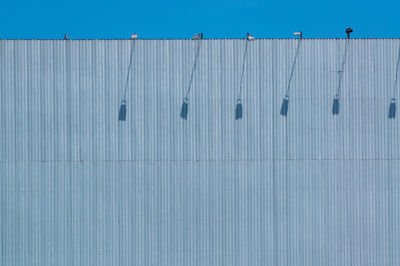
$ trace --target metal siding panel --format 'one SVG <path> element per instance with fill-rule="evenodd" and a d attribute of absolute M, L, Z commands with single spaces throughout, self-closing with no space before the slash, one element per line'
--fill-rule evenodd
<path fill-rule="evenodd" d="M 332 116 L 331 110 L 345 45 L 345 39 L 303 39 L 291 86 L 288 117 L 279 116 L 298 39 L 261 39 L 249 43 L 243 79 L 243 119 L 234 121 L 234 109 L 238 94 L 245 40 L 203 40 L 190 94 L 188 121 L 181 120 L 179 113 L 189 80 L 198 41 L 188 40 L 0 40 L 0 124 L 1 142 L 0 163 L 1 185 L 1 265 L 336 265 L 398 265 L 400 261 L 399 245 L 400 229 L 398 221 L 400 206 L 400 134 L 398 120 L 388 120 L 387 115 L 394 82 L 396 62 L 400 44 L 398 39 L 351 39 L 344 72 L 339 116 Z M 127 122 L 118 122 L 117 114 L 123 95 L 132 43 L 133 60 L 127 94 Z"/>

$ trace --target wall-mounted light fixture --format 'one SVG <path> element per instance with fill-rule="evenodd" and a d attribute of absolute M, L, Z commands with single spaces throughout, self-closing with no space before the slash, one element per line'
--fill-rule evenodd
<path fill-rule="evenodd" d="M 302 38 L 302 32 L 294 32 L 293 35 L 295 36 L 299 36 L 301 40 Z"/>
<path fill-rule="evenodd" d="M 199 33 L 201 34 L 194 34 L 192 40 L 199 40 L 203 39 L 203 33 Z"/>
<path fill-rule="evenodd" d="M 353 31 L 352 28 L 347 28 L 346 30 L 347 38 L 350 39 L 350 35 Z"/>
<path fill-rule="evenodd" d="M 247 34 L 247 40 L 250 41 L 254 41 L 255 39 L 256 38 L 248 33 Z"/>

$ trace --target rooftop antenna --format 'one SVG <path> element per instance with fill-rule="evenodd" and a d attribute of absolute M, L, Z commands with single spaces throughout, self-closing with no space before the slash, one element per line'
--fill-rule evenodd
<path fill-rule="evenodd" d="M 393 91 L 393 96 L 390 102 L 389 113 L 388 118 L 391 119 L 395 119 L 396 115 L 396 102 L 397 104 L 396 94 L 398 79 L 398 75 L 400 60 L 400 48 L 398 56 L 396 69 L 395 80 Z"/>
<path fill-rule="evenodd" d="M 244 72 L 246 57 L 247 57 L 248 43 L 250 41 L 254 41 L 255 39 L 255 37 L 250 35 L 251 34 L 247 33 L 247 37 L 245 42 L 245 46 L 243 58 L 242 63 L 242 68 L 240 80 L 239 92 L 238 97 L 236 101 L 235 112 L 235 120 L 243 119 L 242 118 L 243 113 L 242 100 L 241 101 L 242 94 L 242 88 Z"/>
<path fill-rule="evenodd" d="M 134 46 L 134 40 L 138 39 L 138 37 L 136 33 L 135 33 L 131 35 L 132 45 L 131 43 L 130 60 L 128 70 L 127 72 L 126 83 L 124 91 L 123 99 L 122 99 L 119 111 L 118 120 L 121 121 L 125 121 L 126 119 L 127 106 L 126 95 L 129 82 L 130 72 L 132 64 L 132 58 Z"/>
<path fill-rule="evenodd" d="M 289 96 L 291 83 L 293 76 L 295 67 L 299 53 L 301 44 L 303 37 L 302 32 L 294 32 L 293 35 L 295 36 L 299 36 L 298 44 L 297 47 L 294 59 L 292 66 L 287 89 L 284 97 L 282 103 L 280 113 L 281 115 L 286 117 L 287 115 L 288 110 L 289 106 Z"/>
<path fill-rule="evenodd" d="M 187 91 L 185 96 L 181 107 L 180 117 L 185 120 L 187 120 L 188 110 L 189 99 L 189 95 L 193 78 L 194 72 L 196 68 L 200 50 L 201 42 L 203 38 L 203 33 L 199 33 L 201 34 L 195 34 L 192 39 L 194 40 L 198 40 L 199 42 L 197 46 L 196 54 L 195 57 L 194 64 L 192 68 L 190 79 Z"/>
<path fill-rule="evenodd" d="M 350 35 L 353 31 L 352 28 L 347 28 L 346 31 L 347 37 L 345 45 L 345 49 L 343 57 L 341 69 L 339 72 L 339 81 L 337 90 L 333 100 L 332 110 L 332 114 L 335 115 L 339 115 L 340 105 L 341 86 L 343 75 L 344 67 L 346 62 L 348 50 L 349 43 L 350 39 Z"/>

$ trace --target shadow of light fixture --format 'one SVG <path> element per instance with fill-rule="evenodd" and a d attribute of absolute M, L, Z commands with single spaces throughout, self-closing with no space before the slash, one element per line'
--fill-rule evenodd
<path fill-rule="evenodd" d="M 125 121 L 126 119 L 126 115 L 127 109 L 126 104 L 126 100 L 122 100 L 120 107 L 119 112 L 118 120 L 121 121 Z"/>
<path fill-rule="evenodd" d="M 280 114 L 281 115 L 285 117 L 287 117 L 288 110 L 289 106 L 289 95 L 291 86 L 291 82 L 293 77 L 295 67 L 299 53 L 300 49 L 300 47 L 303 37 L 302 32 L 294 32 L 293 35 L 295 36 L 299 36 L 299 39 L 294 59 L 292 66 L 287 89 L 281 105 Z"/>
<path fill-rule="evenodd" d="M 236 102 L 235 111 L 235 120 L 237 120 L 242 119 L 243 115 L 243 107 L 241 97 L 242 96 L 243 80 L 245 65 L 246 60 L 247 56 L 248 45 L 249 41 L 254 41 L 255 39 L 256 38 L 248 33 L 247 32 L 243 57 L 241 74 L 240 78 L 239 91 L 238 97 Z"/>
<path fill-rule="evenodd" d="M 343 57 L 341 69 L 339 72 L 339 81 L 337 90 L 333 100 L 332 109 L 332 115 L 339 115 L 340 109 L 340 103 L 341 87 L 344 70 L 344 67 L 346 62 L 348 50 L 349 42 L 350 38 L 350 34 L 353 32 L 352 28 L 347 28 L 346 30 L 347 38 L 345 46 L 344 56 Z"/>
<path fill-rule="evenodd" d="M 182 104 L 181 108 L 180 117 L 186 120 L 187 120 L 188 110 L 189 99 L 186 97 L 185 97 Z"/>
<path fill-rule="evenodd" d="M 122 122 L 126 121 L 127 105 L 126 97 L 129 81 L 132 63 L 133 54 L 134 46 L 134 40 L 138 39 L 138 35 L 135 33 L 131 35 L 132 45 L 131 43 L 130 55 L 130 59 L 127 74 L 124 92 L 123 97 L 119 110 L 118 117 L 118 121 L 122 121 Z"/>
<path fill-rule="evenodd" d="M 242 118 L 243 111 L 242 102 L 240 98 L 238 99 L 237 100 L 235 110 L 235 119 L 237 120 Z"/>
<path fill-rule="evenodd" d="M 396 115 L 396 98 L 392 98 L 390 103 L 389 112 L 388 118 L 391 119 L 395 119 Z"/>
<path fill-rule="evenodd" d="M 286 118 L 288 110 L 289 106 L 289 95 L 285 95 L 282 102 L 281 106 L 280 115 L 285 116 Z"/>
<path fill-rule="evenodd" d="M 201 45 L 201 41 L 203 38 L 203 33 L 199 33 L 201 34 L 195 34 L 192 38 L 192 40 L 198 40 L 199 42 L 197 46 L 194 63 L 192 69 L 189 83 L 188 88 L 181 107 L 180 116 L 182 119 L 187 120 L 188 113 L 189 109 L 189 94 L 191 89 L 191 85 L 193 81 L 193 76 L 197 65 L 200 49 Z"/>

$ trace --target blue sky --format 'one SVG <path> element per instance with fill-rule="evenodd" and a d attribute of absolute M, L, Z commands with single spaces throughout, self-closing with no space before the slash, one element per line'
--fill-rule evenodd
<path fill-rule="evenodd" d="M 65 32 L 72 39 L 87 39 L 129 38 L 131 33 L 137 32 L 140 38 L 190 38 L 193 33 L 204 32 L 205 38 L 243 38 L 247 31 L 259 38 L 291 38 L 294 31 L 303 31 L 304 38 L 338 38 L 345 37 L 345 28 L 351 26 L 354 30 L 353 38 L 395 38 L 400 37 L 400 1 L 373 1 L 369 0 L 361 1 L 339 1 L 309 0 L 304 1 L 284 0 L 267 1 L 257 0 L 214 0 L 192 1 L 174 0 L 170 1 L 148 0 L 136 1 L 116 0 L 112 1 L 98 0 L 79 1 L 75 0 L 42 0 L 36 1 L 0 0 L 0 38 L 7 39 L 23 38 L 52 39 L 63 38 Z"/>

